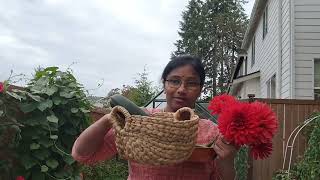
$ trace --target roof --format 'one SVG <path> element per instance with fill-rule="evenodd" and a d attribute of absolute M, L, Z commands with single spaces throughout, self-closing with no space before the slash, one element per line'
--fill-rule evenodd
<path fill-rule="evenodd" d="M 240 76 L 235 79 L 233 79 L 233 84 L 236 84 L 247 81 L 251 79 L 260 77 L 260 71 L 258 71 L 248 74 Z"/>
<path fill-rule="evenodd" d="M 229 93 L 232 85 L 233 80 L 237 78 L 236 77 L 240 69 L 246 55 L 239 54 L 237 62 L 235 67 L 232 73 L 231 78 L 228 82 L 228 88 L 227 92 Z"/>
<path fill-rule="evenodd" d="M 244 37 L 242 44 L 241 49 L 246 50 L 249 48 L 250 44 L 252 39 L 255 34 L 256 29 L 259 23 L 259 21 L 266 6 L 268 0 L 255 0 L 255 1 L 250 18 L 249 24 L 245 34 Z"/>

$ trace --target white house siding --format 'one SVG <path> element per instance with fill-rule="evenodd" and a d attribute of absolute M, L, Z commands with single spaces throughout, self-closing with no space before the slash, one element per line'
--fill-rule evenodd
<path fill-rule="evenodd" d="M 297 99 L 313 99 L 314 97 L 313 89 L 314 85 L 314 71 L 313 67 L 315 58 L 320 58 L 320 0 L 294 0 L 294 33 L 295 68 L 294 67 L 295 75 L 295 94 Z"/>
<path fill-rule="evenodd" d="M 241 91 L 241 97 L 244 98 L 248 98 L 248 94 L 255 94 L 255 97 L 261 97 L 259 90 L 260 88 L 260 82 L 259 78 L 255 78 L 244 82 L 243 85 L 243 87 Z"/>
<path fill-rule="evenodd" d="M 277 2 L 282 3 L 281 6 L 281 23 L 282 21 L 281 28 L 281 48 L 282 46 L 281 53 L 281 79 L 280 98 L 283 99 L 289 99 L 291 94 L 290 93 L 290 80 L 291 75 L 290 70 L 291 54 L 291 33 L 290 12 L 291 14 L 290 9 L 291 8 L 290 3 L 291 0 L 283 0 Z"/>
<path fill-rule="evenodd" d="M 267 87 L 266 82 L 275 74 L 277 70 L 278 54 L 278 30 L 277 32 L 278 24 L 278 0 L 268 0 L 268 33 L 263 40 L 263 25 L 262 16 L 261 16 L 255 35 L 255 41 L 256 47 L 255 52 L 255 64 L 251 69 L 251 54 L 252 46 L 251 48 L 252 42 L 247 51 L 248 57 L 248 74 L 260 70 L 261 75 L 260 84 L 261 90 L 260 97 L 265 98 L 267 97 Z M 279 95 L 277 91 L 277 98 Z"/>

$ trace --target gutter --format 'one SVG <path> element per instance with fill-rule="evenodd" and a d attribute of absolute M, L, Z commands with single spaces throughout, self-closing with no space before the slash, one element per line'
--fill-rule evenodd
<path fill-rule="evenodd" d="M 277 88 L 276 98 L 282 99 L 282 92 L 281 94 L 282 86 L 282 19 L 282 1 L 279 0 L 278 3 L 278 58 L 277 75 L 277 80 L 278 84 L 276 84 Z"/>
<path fill-rule="evenodd" d="M 296 98 L 295 89 L 295 46 L 294 41 L 295 35 L 294 37 L 295 27 L 294 29 L 295 23 L 294 25 L 295 20 L 294 5 L 294 1 L 289 0 L 290 6 L 290 18 L 291 16 L 290 23 L 290 43 L 291 41 L 290 46 L 291 51 L 290 60 L 291 60 L 290 67 L 291 75 L 290 73 L 291 89 L 291 99 L 295 99 Z"/>

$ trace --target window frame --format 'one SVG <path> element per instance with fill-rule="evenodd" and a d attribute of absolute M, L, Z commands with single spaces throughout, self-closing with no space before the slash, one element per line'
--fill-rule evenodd
<path fill-rule="evenodd" d="M 256 39 L 255 36 L 253 36 L 251 44 L 251 67 L 253 67 L 255 63 L 255 55 L 256 55 L 255 51 L 255 47 L 256 41 L 255 43 Z"/>
<path fill-rule="evenodd" d="M 275 74 L 271 76 L 266 83 L 267 87 L 267 98 L 274 99 L 276 98 L 276 74 Z"/>
<path fill-rule="evenodd" d="M 263 31 L 263 39 L 265 39 L 265 38 L 268 33 L 268 4 L 265 8 L 263 15 L 263 27 L 262 25 Z"/>

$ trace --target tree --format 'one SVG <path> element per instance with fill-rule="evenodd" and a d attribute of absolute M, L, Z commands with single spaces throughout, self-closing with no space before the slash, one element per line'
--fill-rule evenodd
<path fill-rule="evenodd" d="M 146 68 L 147 67 L 144 67 L 144 71 L 142 73 L 138 73 L 138 77 L 135 81 L 135 85 L 134 88 L 129 89 L 132 91 L 129 94 L 128 98 L 134 102 L 139 106 L 143 106 L 144 105 L 153 98 L 156 93 L 156 91 L 154 87 L 152 85 L 152 81 L 149 81 L 148 78 L 148 74 Z"/>
<path fill-rule="evenodd" d="M 176 49 L 172 54 L 173 57 L 182 54 L 190 54 L 195 55 L 202 59 L 206 72 L 206 79 L 204 87 L 204 92 L 207 97 L 211 97 L 226 90 L 226 86 L 234 67 L 239 51 L 240 53 L 241 42 L 243 38 L 248 20 L 244 12 L 243 6 L 245 2 L 244 0 L 207 0 L 203 1 L 199 0 L 190 0 L 186 9 L 182 14 L 182 20 L 180 24 L 179 34 L 180 38 L 175 42 Z"/>
<path fill-rule="evenodd" d="M 143 106 L 144 105 L 153 98 L 158 91 L 158 89 L 157 88 L 152 86 L 152 82 L 148 78 L 148 73 L 146 67 L 144 67 L 144 69 L 142 73 L 138 73 L 138 78 L 135 79 L 134 83 L 135 84 L 131 86 L 129 85 L 123 85 L 122 89 L 116 88 L 117 89 L 113 89 L 108 93 L 108 97 L 110 95 L 117 94 L 121 94 L 129 99 L 139 106 Z"/>

